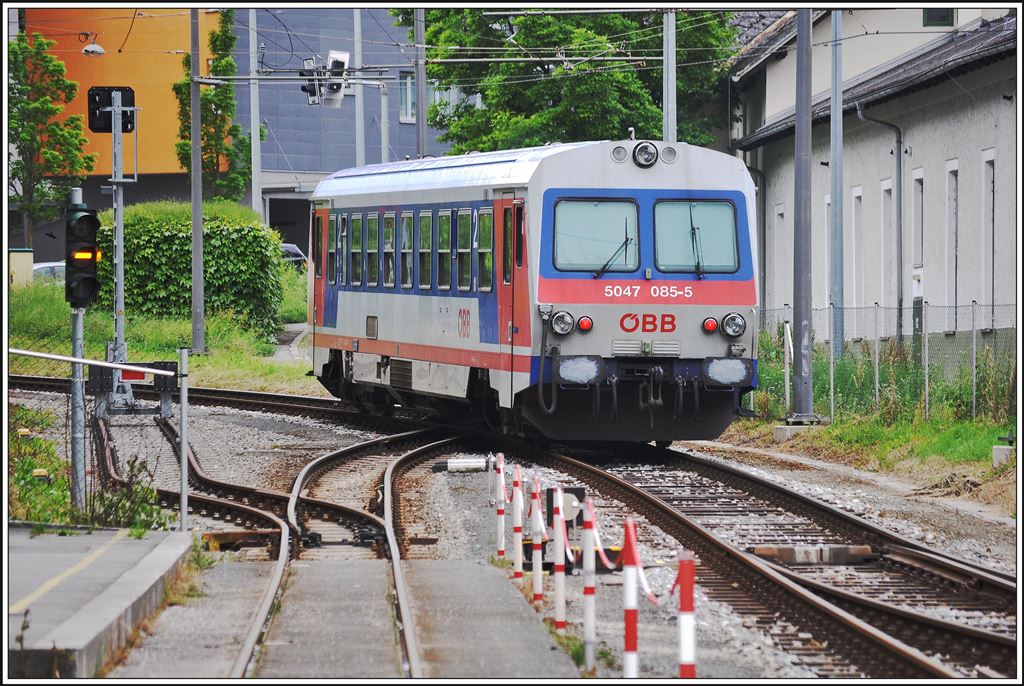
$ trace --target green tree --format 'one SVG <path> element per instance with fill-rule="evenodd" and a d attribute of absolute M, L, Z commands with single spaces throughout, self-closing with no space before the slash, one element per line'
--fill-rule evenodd
<path fill-rule="evenodd" d="M 662 69 L 660 59 L 645 62 L 603 61 L 612 57 L 660 57 L 662 48 L 662 16 L 661 12 L 545 15 L 538 13 L 506 18 L 484 16 L 485 9 L 428 9 L 426 15 L 427 59 L 464 59 L 468 61 L 427 64 L 427 75 L 441 87 L 457 87 L 467 96 L 481 95 L 482 108 L 470 96 L 458 103 L 438 102 L 431 104 L 428 115 L 430 125 L 443 131 L 440 139 L 452 144 L 453 153 L 537 145 L 549 142 L 624 138 L 632 126 L 638 137 L 659 138 L 661 134 Z M 729 13 L 706 11 L 680 11 L 677 15 L 677 111 L 679 140 L 703 146 L 711 143 L 713 122 L 725 122 L 724 71 L 718 67 L 731 55 L 735 29 L 729 25 Z M 413 9 L 391 10 L 400 25 L 412 28 Z M 540 58 L 530 62 L 499 61 L 503 58 Z"/>
<path fill-rule="evenodd" d="M 23 32 L 9 45 L 8 118 L 9 151 L 8 156 L 8 199 L 22 214 L 26 247 L 32 247 L 32 234 L 36 224 L 53 220 L 67 203 L 70 189 L 80 184 L 86 173 L 92 170 L 97 155 L 82 153 L 87 140 L 84 134 L 82 115 L 72 115 L 62 119 L 60 115 L 77 94 L 78 84 L 65 78 L 66 70 L 64 63 L 47 52 L 56 43 L 35 32 L 31 40 Z"/>
<path fill-rule="evenodd" d="M 250 138 L 242 134 L 240 125 L 232 121 L 237 111 L 233 85 L 202 86 L 200 120 L 201 132 L 203 197 L 222 197 L 238 201 L 243 197 L 251 181 Z M 233 30 L 235 10 L 221 10 L 219 28 L 210 34 L 209 46 L 212 57 L 210 76 L 235 76 L 236 66 L 232 53 L 237 40 Z M 191 174 L 191 54 L 186 54 L 182 61 L 185 78 L 171 86 L 179 102 L 179 141 L 175 147 L 180 166 Z"/>

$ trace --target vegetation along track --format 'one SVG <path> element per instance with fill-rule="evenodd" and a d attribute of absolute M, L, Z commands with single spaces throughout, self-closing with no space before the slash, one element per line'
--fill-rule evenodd
<path fill-rule="evenodd" d="M 755 528 L 796 532 L 792 517 L 783 520 L 784 508 L 717 496 L 728 487 L 703 473 L 699 484 L 683 454 L 643 445 L 630 446 L 628 461 L 606 453 L 587 453 L 585 461 L 508 441 L 504 446 L 508 454 L 562 471 L 635 509 L 699 556 L 699 582 L 712 598 L 728 603 L 743 613 L 754 614 L 762 628 L 772 631 L 775 639 L 821 675 L 840 676 L 858 673 L 889 678 L 1015 674 L 1014 636 L 988 629 L 968 627 L 921 612 L 918 606 L 923 598 L 934 606 L 978 603 L 1002 615 L 1015 604 L 1004 602 L 1008 594 L 1015 596 L 1015 584 L 1001 576 L 917 546 L 893 548 L 895 557 L 881 562 L 881 551 L 859 549 L 848 541 L 835 549 L 837 556 L 862 552 L 866 563 L 887 565 L 887 573 L 903 575 L 904 584 L 891 583 L 882 598 L 863 595 L 799 574 L 797 564 L 782 565 L 761 559 L 707 524 L 709 519 L 757 517 L 772 507 Z M 839 512 L 848 532 L 854 532 L 855 517 Z M 780 619 L 792 627 L 791 636 L 778 634 L 777 623 Z M 777 533 L 777 550 L 784 552 L 793 545 Z M 796 540 L 806 548 L 818 544 L 798 535 Z M 905 588 L 918 596 L 899 598 L 895 595 Z M 801 504 L 801 515 L 816 503 Z M 772 483 L 756 487 L 766 493 Z"/>

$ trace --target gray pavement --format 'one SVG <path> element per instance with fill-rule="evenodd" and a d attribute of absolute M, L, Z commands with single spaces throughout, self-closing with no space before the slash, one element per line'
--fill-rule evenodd
<path fill-rule="evenodd" d="M 413 613 L 424 678 L 469 678 L 480 679 L 517 678 L 551 679 L 580 677 L 580 673 L 568 655 L 557 647 L 539 613 L 534 610 L 508 577 L 508 573 L 485 562 L 449 560 L 418 560 L 403 562 L 403 570 L 413 598 Z"/>
<path fill-rule="evenodd" d="M 63 529 L 73 534 L 62 536 L 51 531 L 34 537 L 28 528 L 9 526 L 8 533 L 9 603 L 8 608 L 8 646 L 11 675 L 49 676 L 57 672 L 62 676 L 92 677 L 107 657 L 124 644 L 140 620 L 154 611 L 162 603 L 165 580 L 185 558 L 191 543 L 189 535 L 173 532 L 150 532 L 141 541 L 128 536 L 127 530 L 89 530 Z M 28 627 L 22 630 L 26 610 Z"/>
<path fill-rule="evenodd" d="M 388 563 L 383 560 L 318 560 L 293 562 L 279 613 L 272 621 L 260 654 L 254 676 L 260 678 L 397 678 L 402 676 L 401 661 L 389 592 Z"/>
<path fill-rule="evenodd" d="M 207 679 L 226 678 L 238 656 L 243 639 L 250 626 L 263 595 L 274 562 L 244 562 L 230 559 L 231 553 L 211 553 L 225 558 L 201 574 L 197 580 L 198 593 L 188 598 L 184 604 L 167 607 L 150 627 L 141 644 L 133 649 L 123 662 L 107 675 L 112 678 L 134 679 Z"/>
<path fill-rule="evenodd" d="M 279 361 L 300 360 L 307 359 L 302 349 L 303 343 L 307 333 L 307 323 L 303 322 L 285 324 L 281 333 L 277 334 L 277 348 L 271 359 Z"/>

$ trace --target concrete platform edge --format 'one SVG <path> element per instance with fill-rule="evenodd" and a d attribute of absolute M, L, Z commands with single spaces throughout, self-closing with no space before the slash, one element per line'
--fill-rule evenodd
<path fill-rule="evenodd" d="M 136 565 L 124 573 L 115 583 L 84 606 L 73 616 L 25 650 L 26 677 L 50 676 L 56 668 L 62 677 L 93 678 L 96 672 L 115 651 L 124 646 L 141 621 L 156 610 L 164 600 L 165 582 L 178 570 L 191 548 L 191 535 L 184 532 L 172 532 Z M 9 652 L 9 664 L 14 665 L 19 658 L 16 650 Z"/>

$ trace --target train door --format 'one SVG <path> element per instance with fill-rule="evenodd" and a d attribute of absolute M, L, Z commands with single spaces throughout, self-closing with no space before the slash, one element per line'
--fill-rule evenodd
<path fill-rule="evenodd" d="M 311 320 L 315 327 L 322 327 L 324 323 L 324 295 L 327 276 L 325 267 L 326 263 L 328 220 L 329 207 L 316 207 L 313 212 L 311 232 L 311 242 L 310 251 L 313 262 L 312 268 L 313 274 L 313 311 Z"/>
<path fill-rule="evenodd" d="M 497 262 L 499 266 L 498 291 L 498 336 L 500 361 L 498 377 L 500 381 L 499 396 L 500 404 L 507 407 L 511 406 L 513 389 L 512 383 L 514 364 L 513 344 L 514 340 L 514 282 L 515 278 L 514 259 L 515 227 L 515 193 L 505 193 L 501 199 L 495 202 L 495 209 L 497 232 Z"/>

